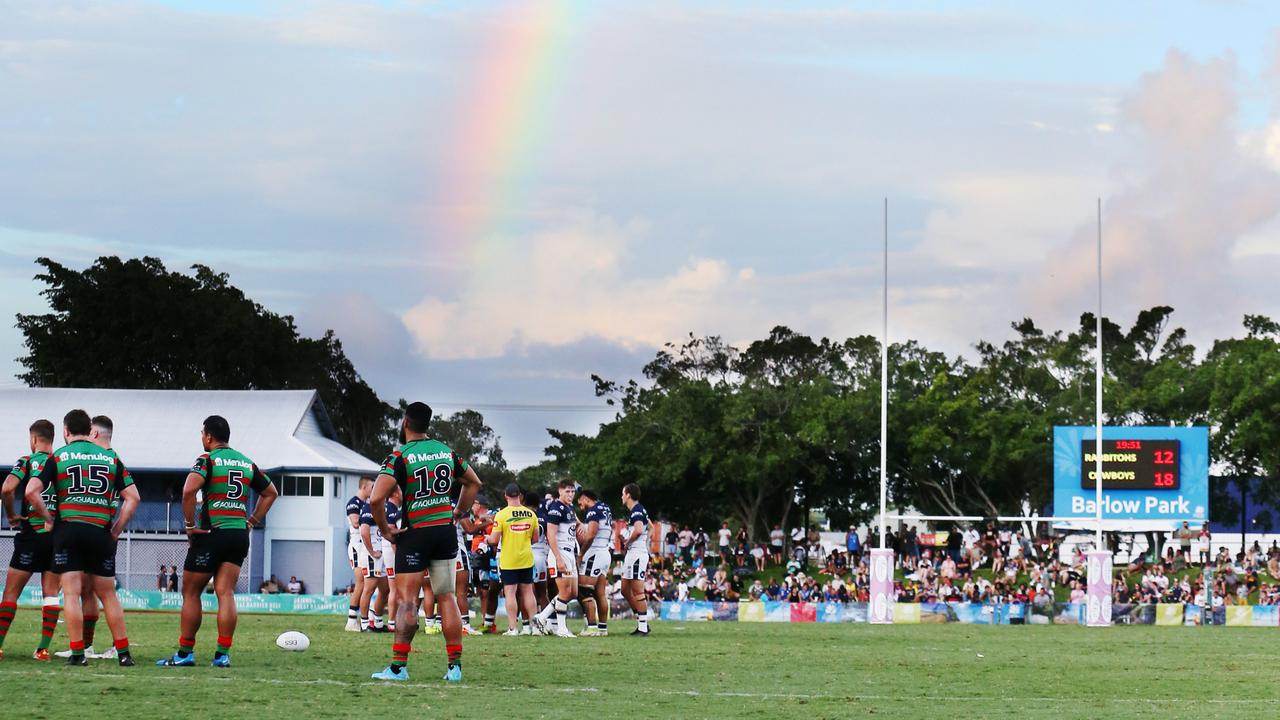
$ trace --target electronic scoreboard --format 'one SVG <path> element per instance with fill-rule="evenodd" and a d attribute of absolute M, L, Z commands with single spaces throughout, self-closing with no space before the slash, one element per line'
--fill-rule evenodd
<path fill-rule="evenodd" d="M 1102 445 L 1102 486 L 1104 490 L 1175 490 L 1181 487 L 1181 442 L 1175 439 L 1116 439 L 1104 438 Z M 1081 440 L 1081 489 L 1096 490 L 1096 445 L 1093 439 Z"/>

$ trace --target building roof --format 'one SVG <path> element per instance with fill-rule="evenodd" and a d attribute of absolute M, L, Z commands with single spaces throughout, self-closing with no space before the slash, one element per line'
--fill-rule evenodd
<path fill-rule="evenodd" d="M 6 464 L 29 451 L 29 424 L 40 418 L 51 420 L 57 429 L 55 447 L 61 443 L 62 418 L 70 409 L 81 408 L 93 415 L 107 415 L 114 423 L 113 447 L 132 471 L 187 471 L 202 451 L 199 435 L 205 417 L 216 414 L 225 417 L 231 426 L 231 446 L 253 459 L 266 472 L 283 470 L 374 473 L 380 466 L 337 442 L 333 427 L 315 390 L 257 391 L 25 388 L 0 390 L 0 463 Z"/>

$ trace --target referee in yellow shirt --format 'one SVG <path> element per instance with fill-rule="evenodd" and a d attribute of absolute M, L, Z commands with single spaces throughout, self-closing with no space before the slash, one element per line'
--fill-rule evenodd
<path fill-rule="evenodd" d="M 539 538 L 539 526 L 535 512 L 529 508 L 522 506 L 522 491 L 515 483 L 507 485 L 504 494 L 508 505 L 495 515 L 492 530 L 485 540 L 492 546 L 500 543 L 499 570 L 504 590 L 506 611 L 509 628 L 505 636 L 531 635 L 530 619 L 536 612 L 533 588 L 533 570 L 534 560 L 531 546 Z M 517 608 L 524 613 L 523 632 L 517 628 Z M 519 593 L 519 604 L 517 607 L 517 592 Z"/>

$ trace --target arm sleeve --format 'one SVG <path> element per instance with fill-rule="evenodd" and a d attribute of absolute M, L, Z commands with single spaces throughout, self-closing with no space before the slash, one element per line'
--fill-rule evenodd
<path fill-rule="evenodd" d="M 126 488 L 134 484 L 132 477 L 128 470 L 120 459 L 116 458 L 116 491 L 121 492 Z"/>
<path fill-rule="evenodd" d="M 255 492 L 259 493 L 263 492 L 270 483 L 269 477 L 264 473 L 254 463 L 252 477 L 250 481 L 250 486 Z"/>
<path fill-rule="evenodd" d="M 197 458 L 191 470 L 191 472 L 201 476 L 206 482 L 209 478 L 211 464 L 209 456 L 207 453 Z"/>
<path fill-rule="evenodd" d="M 561 509 L 562 505 L 558 501 L 548 507 L 545 513 L 546 522 L 549 524 L 555 524 L 559 525 L 564 523 L 564 515 Z"/>
<path fill-rule="evenodd" d="M 41 468 L 39 474 L 36 476 L 46 488 L 51 484 L 56 483 L 57 475 L 57 460 L 51 455 L 45 462 Z"/>

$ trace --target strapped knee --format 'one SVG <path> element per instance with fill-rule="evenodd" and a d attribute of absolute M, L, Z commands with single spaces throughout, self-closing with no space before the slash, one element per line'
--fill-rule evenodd
<path fill-rule="evenodd" d="M 433 594 L 437 596 L 449 593 L 454 593 L 456 589 L 454 566 L 454 559 L 430 561 L 428 566 L 430 585 Z"/>

